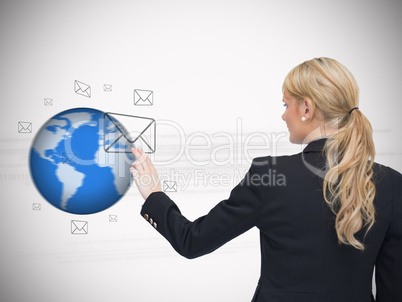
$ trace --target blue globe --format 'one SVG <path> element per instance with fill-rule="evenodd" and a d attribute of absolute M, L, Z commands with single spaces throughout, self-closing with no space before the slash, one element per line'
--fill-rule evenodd
<path fill-rule="evenodd" d="M 105 113 L 96 109 L 86 108 L 74 108 L 60 113 L 52 117 L 44 124 L 35 137 L 30 150 L 30 169 L 33 182 L 42 196 L 51 204 L 61 210 L 74 214 L 92 214 L 105 210 L 117 202 L 125 193 L 133 182 L 129 170 L 134 158 L 130 151 L 132 146 L 121 133 L 127 133 L 125 128 L 115 119 L 105 118 Z"/>

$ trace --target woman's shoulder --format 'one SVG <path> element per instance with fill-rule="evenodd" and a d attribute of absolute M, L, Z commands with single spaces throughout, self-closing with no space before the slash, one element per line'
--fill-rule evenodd
<path fill-rule="evenodd" d="M 299 159 L 301 155 L 301 153 L 297 153 L 297 154 L 290 155 L 272 156 L 266 156 L 258 157 L 254 158 L 251 165 L 256 167 L 260 167 L 269 166 L 275 164 L 279 162 L 283 163 L 288 161 L 290 160 Z"/>
<path fill-rule="evenodd" d="M 265 174 L 269 172 L 274 170 L 278 172 L 280 171 L 289 173 L 293 170 L 298 169 L 299 166 L 303 164 L 302 158 L 300 153 L 296 154 L 290 155 L 268 156 L 257 157 L 253 159 L 250 169 L 253 172 L 259 174 Z"/>
<path fill-rule="evenodd" d="M 388 166 L 375 162 L 374 161 L 373 168 L 373 172 L 374 170 L 373 176 L 378 179 L 382 179 L 384 177 L 389 177 L 397 181 L 401 182 L 402 180 L 402 174 L 398 171 Z M 402 182 L 401 184 L 401 190 L 402 188 Z"/>
<path fill-rule="evenodd" d="M 383 197 L 388 196 L 394 203 L 394 205 L 398 205 L 402 216 L 402 174 L 396 170 L 388 166 L 377 163 L 373 163 L 373 174 L 372 179 L 375 185 L 376 189 L 376 195 Z"/>

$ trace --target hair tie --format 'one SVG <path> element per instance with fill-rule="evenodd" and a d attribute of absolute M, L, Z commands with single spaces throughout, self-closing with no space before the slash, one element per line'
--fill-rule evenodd
<path fill-rule="evenodd" d="M 355 109 L 360 109 L 357 107 L 352 108 L 349 112 L 350 115 Z"/>

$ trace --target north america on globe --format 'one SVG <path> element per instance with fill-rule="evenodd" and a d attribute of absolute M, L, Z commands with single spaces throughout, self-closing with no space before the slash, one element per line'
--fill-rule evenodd
<path fill-rule="evenodd" d="M 129 152 L 132 146 L 121 133 L 128 131 L 115 119 L 105 118 L 105 113 L 99 110 L 88 108 L 74 108 L 62 112 L 52 117 L 41 127 L 33 141 L 29 155 L 31 176 L 36 187 L 40 193 L 50 204 L 63 211 L 74 214 L 93 214 L 104 210 L 115 204 L 126 193 L 132 182 L 129 169 L 135 157 Z"/>

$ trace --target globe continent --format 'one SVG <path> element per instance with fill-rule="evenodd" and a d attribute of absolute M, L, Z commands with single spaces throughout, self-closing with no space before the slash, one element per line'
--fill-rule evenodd
<path fill-rule="evenodd" d="M 104 112 L 89 108 L 74 108 L 55 115 L 44 124 L 35 137 L 30 152 L 30 170 L 33 181 L 38 190 L 47 201 L 58 209 L 74 214 L 92 214 L 105 210 L 117 202 L 125 193 L 132 182 L 129 169 L 134 158 L 130 151 L 132 145 L 125 140 L 121 133 L 127 130 L 116 119 L 111 123 L 105 124 Z"/>

